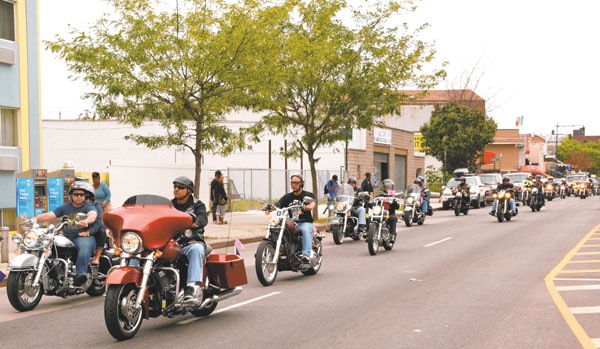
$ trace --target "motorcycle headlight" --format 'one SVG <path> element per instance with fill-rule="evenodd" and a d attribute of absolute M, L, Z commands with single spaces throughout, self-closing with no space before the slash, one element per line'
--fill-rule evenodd
<path fill-rule="evenodd" d="M 553 190 L 553 187 L 550 185 L 549 185 L 545 188 L 548 190 Z"/>
<path fill-rule="evenodd" d="M 121 247 L 123 251 L 129 254 L 137 254 L 141 248 L 142 246 L 142 241 L 141 239 L 136 233 L 132 232 L 127 232 L 122 236 L 121 241 Z"/>
<path fill-rule="evenodd" d="M 407 200 L 408 205 L 409 204 L 413 204 L 414 203 L 414 199 L 413 197 L 409 197 Z"/>
<path fill-rule="evenodd" d="M 344 210 L 345 206 L 344 203 L 338 203 L 337 206 L 337 210 L 342 211 L 340 210 Z"/>
<path fill-rule="evenodd" d="M 190 229 L 188 229 L 184 231 L 184 236 L 187 238 L 191 238 L 193 234 L 192 230 Z"/>
<path fill-rule="evenodd" d="M 334 208 L 334 205 L 329 205 L 329 210 L 334 210 L 335 206 Z"/>
<path fill-rule="evenodd" d="M 463 197 L 462 196 L 462 193 L 460 192 L 459 192 L 455 195 L 459 198 Z"/>
<path fill-rule="evenodd" d="M 506 193 L 505 196 L 507 199 L 510 199 L 511 195 L 510 193 Z"/>
<path fill-rule="evenodd" d="M 12 236 L 12 240 L 16 245 L 20 244 L 21 240 L 22 240 L 22 236 L 21 235 L 17 233 Z"/>
<path fill-rule="evenodd" d="M 44 234 L 39 237 L 39 240 L 42 245 L 42 246 L 47 247 L 51 244 L 52 240 L 52 238 L 51 236 L 47 234 Z"/>
<path fill-rule="evenodd" d="M 499 196 L 495 193 L 493 193 L 492 197 L 495 199 Z"/>
<path fill-rule="evenodd" d="M 538 189 L 537 191 L 537 188 L 533 188 L 532 191 L 533 193 L 537 193 Z"/>
<path fill-rule="evenodd" d="M 382 209 L 381 206 L 377 206 L 373 207 L 373 214 L 376 215 L 382 214 L 381 213 Z"/>
<path fill-rule="evenodd" d="M 279 218 L 274 216 L 270 218 L 269 223 L 271 225 L 277 225 L 279 222 Z"/>
<path fill-rule="evenodd" d="M 38 239 L 38 234 L 34 231 L 30 231 L 26 232 L 23 238 L 23 244 L 28 248 L 33 248 L 36 246 Z"/>

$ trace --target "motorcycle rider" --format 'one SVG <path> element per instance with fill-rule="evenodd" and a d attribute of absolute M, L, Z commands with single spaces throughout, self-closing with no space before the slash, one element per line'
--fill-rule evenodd
<path fill-rule="evenodd" d="M 90 229 L 90 235 L 94 236 L 96 243 L 96 247 L 94 259 L 91 263 L 93 268 L 96 268 L 99 264 L 100 255 L 104 249 L 104 244 L 105 246 L 107 236 L 106 233 L 106 229 L 102 223 L 102 219 L 103 213 L 102 205 L 100 201 L 95 201 L 95 190 L 92 184 L 88 182 L 83 182 L 87 190 L 86 201 L 92 204 L 96 209 L 98 213 L 96 221 Z M 94 272 L 94 269 L 91 270 Z"/>
<path fill-rule="evenodd" d="M 513 191 L 514 193 L 514 185 L 511 181 L 509 177 L 505 176 L 502 179 L 502 183 L 498 184 L 494 192 L 498 192 L 502 190 L 507 191 Z M 516 214 L 516 204 L 513 197 L 512 196 L 509 200 L 509 207 L 511 215 L 515 216 Z M 498 202 L 497 198 L 493 203 L 492 210 L 489 215 L 495 216 Z"/>
<path fill-rule="evenodd" d="M 309 197 L 313 199 L 312 202 L 304 207 L 302 214 L 298 214 L 296 211 L 292 212 L 292 218 L 298 225 L 302 233 L 302 258 L 305 262 L 309 262 L 309 258 L 312 246 L 313 234 L 314 227 L 313 222 L 312 210 L 316 205 L 316 199 L 313 193 L 303 190 L 304 184 L 304 177 L 300 174 L 294 174 L 290 177 L 290 181 L 292 192 L 283 195 L 274 205 L 275 207 L 282 208 L 302 204 L 305 197 Z M 263 210 L 267 209 L 263 206 Z"/>
<path fill-rule="evenodd" d="M 359 191 L 357 187 L 357 182 L 354 177 L 350 177 L 347 182 L 354 190 L 355 199 L 353 202 L 353 206 L 351 210 L 351 214 L 358 217 L 358 226 L 359 232 L 366 232 L 366 212 L 364 206 L 363 198 L 359 195 Z"/>
<path fill-rule="evenodd" d="M 90 230 L 96 221 L 98 214 L 95 206 L 85 200 L 85 196 L 89 193 L 84 181 L 75 181 L 69 191 L 70 201 L 54 209 L 53 211 L 42 214 L 34 218 L 40 223 L 50 221 L 63 216 L 73 216 L 79 213 L 84 213 L 87 215 L 86 219 L 79 221 L 77 227 L 67 226 L 63 228 L 63 235 L 73 242 L 77 248 L 76 273 L 73 283 L 74 286 L 79 286 L 85 283 L 88 277 L 87 268 L 96 245 L 95 238 L 90 234 Z"/>
<path fill-rule="evenodd" d="M 397 218 L 395 212 L 396 209 L 399 209 L 400 206 L 397 200 L 384 202 L 384 208 L 388 209 L 389 214 L 388 225 L 390 228 L 390 232 L 392 233 L 391 242 L 394 242 L 397 236 L 396 229 Z M 381 182 L 383 192 L 376 197 L 383 197 L 394 198 L 394 190 L 395 186 L 394 182 L 390 179 L 386 179 Z M 372 208 L 372 204 L 369 204 L 369 207 Z"/>
<path fill-rule="evenodd" d="M 185 176 L 179 176 L 173 180 L 173 196 L 172 203 L 177 210 L 195 215 L 195 219 L 192 225 L 192 236 L 181 235 L 178 241 L 181 246 L 189 262 L 187 276 L 187 282 L 183 300 L 187 302 L 202 301 L 203 295 L 202 289 L 200 285 L 203 279 L 203 268 L 206 252 L 206 247 L 204 239 L 204 228 L 208 222 L 208 216 L 205 205 L 202 201 L 193 199 L 194 186 L 193 181 Z"/>
<path fill-rule="evenodd" d="M 425 177 L 421 176 L 417 178 L 420 182 L 419 187 L 420 185 L 422 196 L 423 194 L 422 209 L 425 215 L 426 213 L 427 215 L 429 206 L 430 200 L 430 192 L 428 188 L 425 183 Z"/>
<path fill-rule="evenodd" d="M 542 200 L 542 206 L 545 206 L 545 198 L 544 185 L 541 181 L 542 176 L 538 174 L 538 175 L 535 176 L 535 179 L 531 185 L 532 189 L 534 187 L 538 189 L 538 194 L 541 196 Z"/>

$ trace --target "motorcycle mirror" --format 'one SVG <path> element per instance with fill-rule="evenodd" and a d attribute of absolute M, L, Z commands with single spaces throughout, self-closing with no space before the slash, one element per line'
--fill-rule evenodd
<path fill-rule="evenodd" d="M 303 202 L 306 204 L 311 204 L 314 200 L 313 198 L 306 196 L 308 197 L 304 197 Z"/>
<path fill-rule="evenodd" d="M 87 218 L 87 214 L 85 213 L 77 213 L 76 218 L 78 220 L 85 220 Z"/>
<path fill-rule="evenodd" d="M 446 186 L 442 186 L 442 190 L 446 189 Z"/>
<path fill-rule="evenodd" d="M 52 224 L 51 223 L 48 227 L 48 231 L 53 231 L 55 228 L 56 227 Z"/>

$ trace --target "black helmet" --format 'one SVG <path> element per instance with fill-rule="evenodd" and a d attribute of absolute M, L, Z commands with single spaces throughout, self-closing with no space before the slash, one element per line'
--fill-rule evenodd
<path fill-rule="evenodd" d="M 349 184 L 353 183 L 356 184 L 357 182 L 357 180 L 353 177 L 349 177 L 348 181 L 346 182 Z"/>
<path fill-rule="evenodd" d="M 414 179 L 413 183 L 416 184 L 420 185 L 422 182 L 420 178 L 415 178 L 417 179 Z"/>
<path fill-rule="evenodd" d="M 395 185 L 393 181 L 390 179 L 384 179 L 381 184 L 383 189 L 389 189 L 394 190 Z"/>
<path fill-rule="evenodd" d="M 466 180 L 467 179 L 463 176 L 459 178 L 460 183 L 461 182 L 465 182 Z"/>
<path fill-rule="evenodd" d="M 507 181 L 511 182 L 510 181 L 510 178 L 506 176 L 503 176 L 502 181 L 502 182 Z"/>
<path fill-rule="evenodd" d="M 69 191 L 69 195 L 71 195 L 74 190 L 81 190 L 85 192 L 86 194 L 90 194 L 94 195 L 94 189 L 92 185 L 86 182 L 82 181 L 75 181 L 72 185 Z M 91 186 L 91 191 L 90 189 Z"/>
<path fill-rule="evenodd" d="M 192 180 L 185 176 L 179 176 L 173 180 L 173 184 L 178 183 L 184 186 L 190 190 L 192 192 L 194 192 L 194 184 Z"/>

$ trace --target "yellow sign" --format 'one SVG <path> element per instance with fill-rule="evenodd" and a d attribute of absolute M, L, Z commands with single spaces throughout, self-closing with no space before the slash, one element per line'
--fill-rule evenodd
<path fill-rule="evenodd" d="M 423 139 L 423 137 L 424 136 L 415 134 L 414 137 L 414 150 L 417 151 L 423 151 L 422 145 Z"/>

